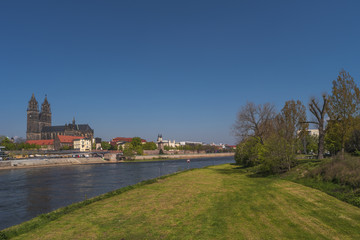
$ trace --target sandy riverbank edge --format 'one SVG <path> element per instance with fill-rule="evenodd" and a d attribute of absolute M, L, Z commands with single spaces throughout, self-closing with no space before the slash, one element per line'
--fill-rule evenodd
<path fill-rule="evenodd" d="M 92 164 L 114 163 L 118 162 L 104 160 L 103 158 L 95 157 L 89 158 L 60 158 L 38 159 L 28 159 L 16 160 L 0 161 L 0 169 L 15 169 L 24 168 L 43 167 L 60 166 L 69 165 Z M 211 154 L 194 154 L 172 155 L 156 155 L 140 156 L 136 156 L 135 160 L 146 160 L 148 161 L 154 159 L 155 162 L 158 159 L 180 159 L 203 158 L 234 156 L 234 153 L 213 153 Z"/>

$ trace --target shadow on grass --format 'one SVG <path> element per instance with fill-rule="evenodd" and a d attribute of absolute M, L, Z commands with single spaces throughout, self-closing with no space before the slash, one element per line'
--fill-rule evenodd
<path fill-rule="evenodd" d="M 238 174 L 242 174 L 247 173 L 247 171 L 245 167 L 239 165 L 233 164 L 228 164 L 232 166 L 231 168 L 212 168 L 211 166 L 207 169 L 209 169 L 217 173 L 229 175 Z"/>
<path fill-rule="evenodd" d="M 268 172 L 259 172 L 259 170 L 258 169 L 254 169 L 254 167 L 246 167 L 242 165 L 233 164 L 229 164 L 234 167 L 230 168 L 220 168 L 222 169 L 216 168 L 209 168 L 215 172 L 222 174 L 231 175 L 237 174 L 238 175 L 245 175 L 246 177 L 253 178 L 270 178 L 277 175 L 272 174 Z"/>
<path fill-rule="evenodd" d="M 250 174 L 245 175 L 250 178 L 262 178 L 272 176 L 274 175 L 267 172 L 254 172 Z"/>
<path fill-rule="evenodd" d="M 251 178 L 261 178 L 270 176 L 271 174 L 264 172 L 257 172 L 251 167 L 246 167 L 241 165 L 233 164 L 229 164 L 234 167 L 230 168 L 220 168 L 222 169 L 216 168 L 209 168 L 212 170 L 218 173 L 229 175 L 233 175 L 236 174 L 240 175 L 244 175 Z"/>
<path fill-rule="evenodd" d="M 310 163 L 319 163 L 323 161 L 319 159 L 299 159 L 297 160 L 296 161 L 297 165 L 301 164 Z"/>

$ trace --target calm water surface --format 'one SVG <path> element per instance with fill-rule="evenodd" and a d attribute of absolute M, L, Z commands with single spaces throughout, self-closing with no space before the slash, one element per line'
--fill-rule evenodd
<path fill-rule="evenodd" d="M 0 170 L 0 230 L 33 218 L 40 214 L 47 213 L 61 207 L 77 202 L 123 187 L 137 183 L 141 181 L 172 173 L 190 168 L 199 168 L 211 165 L 215 165 L 234 162 L 234 157 L 221 157 L 217 158 L 212 158 L 192 159 L 190 164 L 187 164 L 186 160 L 175 160 L 159 162 L 127 163 L 86 165 L 76 165 L 36 168 L 22 169 Z"/>

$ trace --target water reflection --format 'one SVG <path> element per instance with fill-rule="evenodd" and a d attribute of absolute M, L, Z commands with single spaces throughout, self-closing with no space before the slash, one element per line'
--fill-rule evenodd
<path fill-rule="evenodd" d="M 51 209 L 51 187 L 52 185 L 47 182 L 51 179 L 51 173 L 43 169 L 36 169 L 39 171 L 29 171 L 25 172 L 25 182 L 27 183 L 27 187 L 25 189 L 27 193 L 26 203 L 26 207 L 27 216 L 36 216 L 46 212 L 46 209 Z"/>
<path fill-rule="evenodd" d="M 77 202 L 123 187 L 137 183 L 141 181 L 172 173 L 190 168 L 198 168 L 216 164 L 220 164 L 234 162 L 233 157 L 222 157 L 220 158 L 215 158 L 193 159 L 189 165 L 183 160 L 176 160 L 160 162 L 127 163 L 109 164 L 83 165 L 75 165 L 41 168 L 37 168 L 5 170 L 0 170 L 0 230 L 30 219 L 40 214 L 49 212 L 72 203 Z"/>

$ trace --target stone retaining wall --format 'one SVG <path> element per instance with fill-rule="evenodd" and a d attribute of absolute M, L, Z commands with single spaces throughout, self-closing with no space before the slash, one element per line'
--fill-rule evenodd
<path fill-rule="evenodd" d="M 3 167 L 10 167 L 11 165 L 11 161 L 0 161 L 0 168 Z"/>
<path fill-rule="evenodd" d="M 0 168 L 13 168 L 32 167 L 47 166 L 58 165 L 62 165 L 83 164 L 105 163 L 106 161 L 105 162 L 102 158 L 96 157 L 98 158 L 59 158 L 37 159 L 30 159 L 16 160 L 12 160 L 0 162 Z"/>

